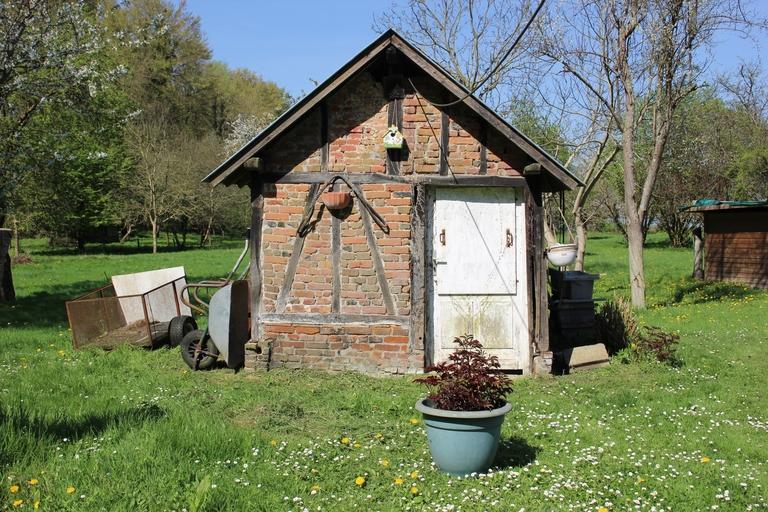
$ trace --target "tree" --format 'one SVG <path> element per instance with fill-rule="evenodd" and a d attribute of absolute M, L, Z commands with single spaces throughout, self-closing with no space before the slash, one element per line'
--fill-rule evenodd
<path fill-rule="evenodd" d="M 143 116 L 129 124 L 127 131 L 127 144 L 134 161 L 134 173 L 125 185 L 123 211 L 138 221 L 146 222 L 150 227 L 153 253 L 157 253 L 159 232 L 162 226 L 177 216 L 184 192 L 183 184 L 176 177 L 176 173 L 182 170 L 186 170 L 187 158 L 178 148 L 184 146 L 185 135 L 177 130 L 163 116 L 148 118 Z"/>
<path fill-rule="evenodd" d="M 102 45 L 97 29 L 93 26 L 86 0 L 62 2 L 55 0 L 20 0 L 11 2 L 0 2 L 0 115 L 0 159 L 2 166 L 0 173 L 0 227 L 2 227 L 9 212 L 11 196 L 20 182 L 30 170 L 26 160 L 37 148 L 35 141 L 27 136 L 26 129 L 45 103 L 65 98 L 72 92 L 91 85 L 103 76 L 103 69 L 94 62 Z M 8 258 L 7 251 L 0 250 L 0 302 L 13 295 L 10 272 L 3 263 Z"/>
<path fill-rule="evenodd" d="M 730 101 L 731 107 L 747 116 L 752 121 L 746 132 L 751 141 L 744 149 L 735 163 L 731 175 L 734 185 L 732 196 L 736 198 L 768 199 L 768 83 L 763 76 L 760 68 L 756 64 L 740 65 L 738 74 L 734 77 L 720 76 L 719 85 Z"/>
<path fill-rule="evenodd" d="M 16 212 L 24 214 L 28 224 L 34 225 L 38 231 L 50 235 L 51 239 L 66 237 L 75 241 L 79 250 L 83 250 L 86 241 L 97 228 L 118 225 L 119 219 L 115 198 L 118 194 L 129 164 L 123 143 L 123 127 L 129 104 L 121 93 L 111 86 L 92 93 L 84 90 L 79 96 L 70 96 L 67 101 L 47 102 L 27 130 L 38 142 L 39 149 L 29 159 L 29 166 L 34 169 L 22 183 L 17 192 Z"/>
<path fill-rule="evenodd" d="M 631 296 L 633 305 L 639 308 L 645 307 L 645 281 L 643 257 L 643 226 L 647 224 L 652 196 L 669 137 L 673 115 L 683 100 L 697 88 L 700 76 L 706 65 L 704 52 L 717 32 L 747 24 L 739 0 L 574 0 L 559 5 L 557 12 L 550 13 L 553 29 L 541 43 L 542 55 L 553 64 L 557 64 L 597 104 L 608 114 L 607 118 L 614 128 L 610 133 L 621 149 L 624 205 L 628 246 Z M 639 124 L 648 119 L 650 145 L 646 148 L 638 144 Z"/>
<path fill-rule="evenodd" d="M 292 100 L 285 90 L 273 83 L 265 80 L 250 70 L 242 69 L 230 69 L 223 63 L 214 61 L 205 66 L 204 73 L 212 115 L 211 126 L 219 137 L 226 137 L 235 122 L 240 118 L 253 118 L 267 121 L 262 127 L 281 113 L 290 105 Z"/>
<path fill-rule="evenodd" d="M 123 65 L 125 72 L 121 78 L 121 87 L 139 110 L 149 116 L 161 116 L 168 122 L 175 125 L 182 125 L 194 130 L 197 135 L 204 133 L 211 125 L 211 113 L 204 70 L 212 55 L 202 36 L 199 18 L 188 12 L 184 0 L 174 4 L 165 0 L 131 0 L 124 2 L 109 2 L 105 23 L 108 30 L 117 35 L 120 42 L 114 58 Z"/>
<path fill-rule="evenodd" d="M 528 34 L 513 48 L 515 37 L 532 15 L 534 10 L 531 0 L 442 0 L 438 1 L 402 0 L 394 3 L 374 22 L 374 28 L 380 32 L 389 27 L 394 27 L 447 70 L 461 83 L 472 91 L 478 88 L 476 95 L 504 114 L 511 114 L 520 99 L 525 99 L 532 60 L 524 57 L 531 42 Z"/>
<path fill-rule="evenodd" d="M 754 125 L 753 118 L 740 108 L 734 109 L 716 96 L 713 88 L 699 90 L 685 100 L 674 115 L 657 187 L 653 194 L 653 200 L 659 225 L 668 235 L 673 246 L 680 247 L 688 243 L 696 217 L 679 211 L 679 207 L 701 198 L 732 199 L 745 199 L 753 196 L 741 196 L 740 185 L 749 171 L 744 170 L 743 159 L 761 148 L 766 149 L 765 141 L 758 136 L 759 130 Z"/>

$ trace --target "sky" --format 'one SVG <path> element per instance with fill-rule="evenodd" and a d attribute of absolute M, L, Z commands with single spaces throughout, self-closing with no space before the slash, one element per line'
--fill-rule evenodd
<path fill-rule="evenodd" d="M 215 59 L 225 62 L 231 67 L 247 68 L 285 88 L 292 96 L 299 97 L 315 88 L 312 80 L 322 82 L 379 35 L 372 27 L 375 17 L 391 5 L 391 0 L 322 0 L 186 0 L 187 9 L 201 18 L 202 29 Z M 718 36 L 711 73 L 727 73 L 736 70 L 740 62 L 760 60 L 765 68 L 768 49 L 768 36 L 764 33 L 757 39 L 743 39 L 732 33 Z M 754 7 L 768 18 L 768 0 L 754 0 Z"/>

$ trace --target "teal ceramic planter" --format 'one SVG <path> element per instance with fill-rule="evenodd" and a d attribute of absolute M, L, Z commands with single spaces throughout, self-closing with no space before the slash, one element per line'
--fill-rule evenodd
<path fill-rule="evenodd" d="M 511 410 L 511 404 L 508 403 L 502 407 L 488 411 L 450 411 L 431 407 L 431 400 L 423 399 L 416 403 L 416 409 L 423 414 L 431 453 L 434 461 L 440 470 L 453 475 L 464 476 L 473 473 L 482 473 L 488 470 L 493 463 L 499 443 L 501 428 L 505 414 Z"/>

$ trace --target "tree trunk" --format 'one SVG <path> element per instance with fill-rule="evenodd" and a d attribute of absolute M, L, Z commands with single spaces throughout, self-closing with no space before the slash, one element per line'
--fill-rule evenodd
<path fill-rule="evenodd" d="M 12 233 L 10 229 L 0 229 L 0 302 L 9 302 L 15 300 L 15 292 L 12 279 L 11 260 L 9 250 L 11 243 Z"/>
<path fill-rule="evenodd" d="M 627 226 L 628 249 L 629 261 L 629 272 L 632 304 L 637 308 L 641 309 L 645 308 L 645 289 L 643 251 L 643 233 L 642 226 L 637 219 L 629 222 Z"/>
<path fill-rule="evenodd" d="M 157 239 L 158 235 L 158 227 L 156 219 L 150 219 L 152 235 L 152 253 L 155 254 L 157 253 L 158 245 Z"/>
<path fill-rule="evenodd" d="M 626 231 L 628 247 L 629 275 L 632 305 L 639 309 L 645 309 L 645 289 L 643 253 L 644 243 L 643 219 L 638 211 L 638 206 L 634 166 L 634 104 L 632 100 L 628 100 L 624 128 L 622 133 L 624 188 L 624 201 L 626 220 Z"/>
<path fill-rule="evenodd" d="M 14 256 L 18 258 L 21 254 L 20 235 L 18 225 L 18 219 L 14 218 L 14 223 L 13 221 L 14 230 L 13 234 L 14 246 Z"/>
<path fill-rule="evenodd" d="M 693 230 L 694 250 L 694 268 L 692 276 L 695 279 L 704 280 L 703 259 L 703 248 L 702 229 L 698 227 Z"/>
<path fill-rule="evenodd" d="M 574 208 L 574 217 L 575 233 L 577 249 L 577 253 L 574 270 L 579 271 L 584 271 L 584 260 L 587 238 L 587 233 L 581 207 Z"/>
<path fill-rule="evenodd" d="M 546 243 L 549 247 L 558 243 L 556 235 L 549 221 L 545 218 L 543 223 L 544 227 L 544 234 Z"/>
<path fill-rule="evenodd" d="M 125 234 L 120 238 L 120 242 L 122 243 L 126 241 L 130 236 L 132 232 L 132 229 L 133 225 L 131 224 L 126 224 L 125 228 L 126 230 Z"/>

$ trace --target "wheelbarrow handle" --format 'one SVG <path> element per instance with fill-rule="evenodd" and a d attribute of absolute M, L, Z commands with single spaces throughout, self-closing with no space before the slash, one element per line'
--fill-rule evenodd
<path fill-rule="evenodd" d="M 227 285 L 229 281 L 223 280 L 211 281 L 203 281 L 196 283 L 189 283 L 183 286 L 180 292 L 181 301 L 192 310 L 202 315 L 207 315 L 208 303 L 198 295 L 200 289 L 218 289 Z"/>

